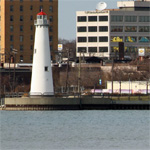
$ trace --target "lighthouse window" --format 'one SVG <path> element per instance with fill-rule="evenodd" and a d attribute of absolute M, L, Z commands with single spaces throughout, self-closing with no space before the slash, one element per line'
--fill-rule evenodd
<path fill-rule="evenodd" d="M 48 66 L 45 66 L 45 71 L 48 71 Z"/>

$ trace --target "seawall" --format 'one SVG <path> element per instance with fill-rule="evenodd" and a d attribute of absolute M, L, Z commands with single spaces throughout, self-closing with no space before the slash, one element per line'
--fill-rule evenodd
<path fill-rule="evenodd" d="M 80 98 L 62 98 L 50 97 L 48 98 L 45 97 L 41 98 L 5 98 L 4 104 L 2 108 L 0 109 L 5 110 L 134 110 L 132 109 L 139 110 L 150 110 L 150 102 L 149 100 L 145 101 L 133 100 L 135 101 L 126 101 L 112 100 L 109 98 L 94 98 L 90 97 Z"/>

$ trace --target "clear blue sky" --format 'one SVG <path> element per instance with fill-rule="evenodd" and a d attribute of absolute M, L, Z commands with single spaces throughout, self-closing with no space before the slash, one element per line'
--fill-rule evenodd
<path fill-rule="evenodd" d="M 59 38 L 63 38 L 68 40 L 72 40 L 76 38 L 76 11 L 84 11 L 95 10 L 96 6 L 99 2 L 106 2 L 107 4 L 107 8 L 117 8 L 117 1 L 122 1 L 120 0 L 101 0 L 103 1 L 97 0 L 57 0 L 59 1 L 58 10 L 59 11 L 58 13 L 59 17 L 58 22 L 58 33 Z"/>

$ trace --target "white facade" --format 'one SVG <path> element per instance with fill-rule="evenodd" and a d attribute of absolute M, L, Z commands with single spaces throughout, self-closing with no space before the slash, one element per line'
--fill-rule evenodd
<path fill-rule="evenodd" d="M 33 57 L 32 74 L 30 96 L 38 95 L 42 96 L 47 95 L 45 96 L 54 95 L 53 82 L 52 74 L 51 61 L 50 53 L 49 38 L 49 31 L 48 33 L 49 22 L 48 22 L 46 14 L 44 12 L 40 12 L 42 13 L 37 14 L 37 19 L 35 22 L 36 30 L 35 34 L 34 53 Z"/>
<path fill-rule="evenodd" d="M 125 93 L 136 94 L 134 93 L 145 94 L 150 93 L 150 81 L 113 81 L 113 93 Z M 112 81 L 107 81 L 107 89 L 111 94 L 112 90 Z"/>
<path fill-rule="evenodd" d="M 80 11 L 76 12 L 76 25 L 77 57 L 80 57 L 80 51 L 82 56 L 84 51 L 84 57 L 96 56 L 99 57 L 105 57 L 109 58 L 112 54 L 117 53 L 118 53 L 119 49 L 119 42 L 123 42 L 124 44 L 124 54 L 130 56 L 134 55 L 133 56 L 135 57 L 138 53 L 138 49 L 141 48 L 145 48 L 146 54 L 146 55 L 150 53 L 150 1 L 148 0 L 146 1 L 124 1 L 118 2 L 118 5 L 119 9 L 111 9 L 107 10 L 107 9 L 100 11 L 97 10 L 93 11 Z"/>

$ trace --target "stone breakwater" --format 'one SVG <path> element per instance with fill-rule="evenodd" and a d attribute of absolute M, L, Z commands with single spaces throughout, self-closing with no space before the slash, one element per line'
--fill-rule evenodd
<path fill-rule="evenodd" d="M 112 100 L 109 98 L 93 98 L 89 97 L 83 98 L 66 98 L 46 97 L 43 97 L 39 98 L 5 98 L 4 104 L 1 108 L 1 110 L 24 110 L 22 111 L 29 110 L 135 110 L 150 110 L 150 101 L 140 101 L 136 100 L 132 101 L 124 101 Z"/>

